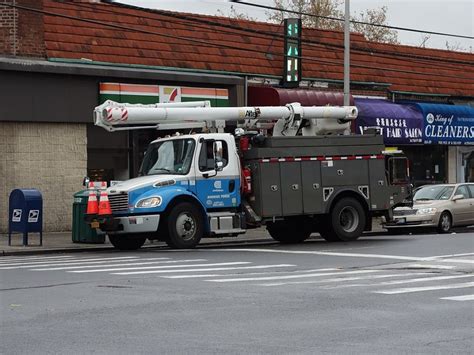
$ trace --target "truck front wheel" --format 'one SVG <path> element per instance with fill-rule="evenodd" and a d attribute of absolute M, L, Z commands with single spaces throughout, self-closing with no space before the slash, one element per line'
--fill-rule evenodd
<path fill-rule="evenodd" d="M 182 202 L 173 207 L 168 216 L 168 237 L 165 242 L 171 247 L 180 249 L 193 248 L 198 244 L 202 237 L 203 233 L 203 220 L 202 215 L 198 208 L 193 204 L 186 202 Z"/>
<path fill-rule="evenodd" d="M 116 248 L 120 250 L 136 250 L 142 247 L 146 240 L 146 237 L 138 236 L 130 234 L 120 235 L 108 235 L 109 240 L 112 245 Z"/>
<path fill-rule="evenodd" d="M 362 235 L 366 222 L 366 213 L 360 202 L 353 198 L 347 197 L 337 201 L 331 211 L 328 220 L 331 222 L 322 227 L 321 233 L 322 237 L 328 241 L 352 241 L 357 239 Z"/>

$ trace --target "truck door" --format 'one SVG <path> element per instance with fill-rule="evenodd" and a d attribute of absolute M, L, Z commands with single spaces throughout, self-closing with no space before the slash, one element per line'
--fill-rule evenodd
<path fill-rule="evenodd" d="M 225 140 L 206 139 L 201 141 L 201 145 L 198 154 L 198 162 L 196 165 L 196 192 L 198 197 L 204 206 L 208 209 L 236 207 L 240 205 L 240 175 L 238 163 L 234 153 L 230 151 L 229 143 Z"/>

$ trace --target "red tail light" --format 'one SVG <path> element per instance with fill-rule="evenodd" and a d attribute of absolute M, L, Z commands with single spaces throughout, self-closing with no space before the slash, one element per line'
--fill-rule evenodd
<path fill-rule="evenodd" d="M 248 168 L 243 168 L 242 172 L 243 182 L 242 180 L 243 189 L 243 193 L 246 194 L 250 194 L 252 193 L 251 174 L 251 170 Z"/>

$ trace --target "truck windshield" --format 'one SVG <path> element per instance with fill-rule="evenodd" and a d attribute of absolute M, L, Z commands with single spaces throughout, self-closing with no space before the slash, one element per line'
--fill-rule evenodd
<path fill-rule="evenodd" d="M 192 161 L 195 144 L 194 139 L 172 139 L 174 140 L 163 141 L 154 143 L 149 146 L 145 155 L 140 171 L 140 175 L 173 174 L 184 175 L 188 173 L 190 169 Z"/>

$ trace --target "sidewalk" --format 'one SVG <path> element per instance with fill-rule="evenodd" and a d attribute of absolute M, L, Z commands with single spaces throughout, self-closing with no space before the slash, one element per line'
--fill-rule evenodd
<path fill-rule="evenodd" d="M 8 247 L 8 234 L 0 234 L 0 257 L 12 255 L 32 255 L 37 254 L 60 253 L 113 250 L 113 246 L 109 242 L 107 237 L 104 244 L 74 243 L 72 240 L 72 235 L 70 231 L 67 232 L 53 232 L 43 233 L 43 246 L 39 246 L 39 233 L 29 233 L 28 246 L 23 246 L 23 235 L 16 233 L 12 235 L 12 245 Z M 245 234 L 236 237 L 214 238 L 203 238 L 199 245 L 214 244 L 226 244 L 230 243 L 234 244 L 250 242 L 270 242 L 272 240 L 264 227 L 250 230 Z M 165 242 L 155 241 L 150 242 L 148 239 L 143 248 L 152 248 L 166 246 Z M 387 231 L 374 221 L 372 232 L 368 232 L 368 234 L 375 234 L 384 233 Z"/>

